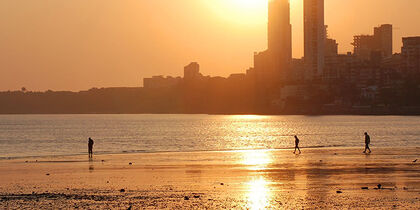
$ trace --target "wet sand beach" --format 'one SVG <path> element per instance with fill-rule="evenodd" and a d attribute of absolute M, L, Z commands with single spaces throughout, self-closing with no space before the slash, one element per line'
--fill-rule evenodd
<path fill-rule="evenodd" d="M 301 155 L 294 155 L 291 150 L 254 150 L 240 151 L 153 153 L 102 155 L 94 155 L 93 160 L 89 160 L 87 154 L 82 156 L 30 158 L 0 161 L 0 209 L 40 208 L 45 209 L 72 208 L 95 209 L 99 208 L 134 209 L 153 208 L 209 208 L 213 209 L 224 208 L 253 209 L 275 208 L 294 209 L 312 209 L 316 208 L 339 209 L 357 208 L 364 209 L 420 209 L 420 160 L 420 150 L 419 146 L 406 149 L 400 148 L 372 148 L 373 153 L 369 155 L 362 154 L 363 148 L 321 148 L 303 149 Z"/>

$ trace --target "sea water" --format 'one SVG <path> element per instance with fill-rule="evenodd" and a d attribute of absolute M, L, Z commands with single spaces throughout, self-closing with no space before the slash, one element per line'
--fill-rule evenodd
<path fill-rule="evenodd" d="M 74 155 L 87 153 L 87 141 L 90 136 L 95 141 L 94 152 L 99 154 L 118 153 L 165 152 L 194 151 L 214 151 L 260 149 L 285 149 L 294 147 L 294 135 L 299 135 L 301 148 L 332 147 L 357 147 L 364 148 L 364 132 L 368 132 L 371 137 L 371 148 L 380 147 L 420 147 L 420 117 L 416 116 L 269 116 L 247 115 L 130 115 L 0 115 L 0 159 L 41 156 Z"/>

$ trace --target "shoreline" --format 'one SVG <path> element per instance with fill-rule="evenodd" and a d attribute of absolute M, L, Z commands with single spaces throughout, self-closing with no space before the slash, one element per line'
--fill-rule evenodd
<path fill-rule="evenodd" d="M 100 152 L 102 151 L 96 152 L 94 150 L 94 156 L 109 155 L 124 155 L 124 154 L 128 155 L 133 154 L 131 155 L 140 154 L 154 154 L 177 153 L 198 153 L 207 152 L 211 153 L 218 152 L 231 152 L 254 151 L 271 151 L 294 150 L 294 147 L 285 147 L 281 148 L 268 148 L 246 149 L 237 149 L 215 150 L 202 150 L 180 151 L 136 151 L 132 152 L 132 151 L 128 152 L 124 151 L 116 152 Z M 0 161 L 12 160 L 33 159 L 57 158 L 74 157 L 80 157 L 88 155 L 87 152 L 85 153 L 66 154 L 48 155 L 22 156 L 8 157 L 0 157 Z M 300 147 L 301 151 L 303 149 L 358 149 L 363 150 L 363 146 L 358 147 L 354 146 L 337 146 L 316 146 Z M 402 146 L 398 147 L 372 147 L 376 149 L 403 148 L 407 148 Z M 408 147 L 411 148 L 415 148 L 420 149 L 420 146 L 416 147 Z"/>
<path fill-rule="evenodd" d="M 420 113 L 415 112 L 414 114 L 412 113 L 403 114 L 399 112 L 391 113 L 386 112 L 382 113 L 354 113 L 350 112 L 336 113 L 318 113 L 320 114 L 312 113 L 265 113 L 261 112 L 261 113 L 257 112 L 253 113 L 254 112 L 244 113 L 222 113 L 224 112 L 218 113 L 171 113 L 173 112 L 163 113 L 159 112 L 153 113 L 128 113 L 130 112 L 124 113 L 113 113 L 109 112 L 97 113 L 65 113 L 67 112 L 59 113 L 33 113 L 27 112 L 29 113 L 0 113 L 0 115 L 8 116 L 13 115 L 55 115 L 53 116 L 60 115 L 206 115 L 215 116 L 219 115 L 223 116 L 238 115 L 242 115 L 271 116 L 307 116 L 311 117 L 324 116 L 394 116 L 419 117 Z"/>
<path fill-rule="evenodd" d="M 294 155 L 291 150 L 252 150 L 208 152 L 150 153 L 130 154 L 96 155 L 91 162 L 86 156 L 41 159 L 36 162 L 26 162 L 22 160 L 12 160 L 0 161 L 0 208 L 12 209 L 25 208 L 109 208 L 127 209 L 131 205 L 134 209 L 143 208 L 247 208 L 251 209 L 268 208 L 285 208 L 289 209 L 306 208 L 393 208 L 416 209 L 420 200 L 420 161 L 412 162 L 419 158 L 418 147 L 406 148 L 376 148 L 371 155 L 364 155 L 361 148 L 316 148 L 303 150 L 301 155 Z M 376 189 L 378 184 L 382 185 L 382 189 Z"/>

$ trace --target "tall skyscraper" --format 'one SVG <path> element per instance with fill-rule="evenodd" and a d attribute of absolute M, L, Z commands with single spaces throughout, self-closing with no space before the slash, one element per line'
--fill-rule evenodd
<path fill-rule="evenodd" d="M 268 50 L 272 56 L 274 63 L 275 68 L 281 71 L 285 70 L 289 67 L 292 57 L 292 27 L 290 23 L 290 5 L 289 0 L 269 0 L 268 23 Z"/>
<path fill-rule="evenodd" d="M 305 79 L 309 80 L 319 78 L 323 75 L 325 51 L 326 30 L 324 22 L 324 0 L 304 0 L 304 50 L 305 72 Z"/>
<path fill-rule="evenodd" d="M 268 11 L 268 48 L 266 51 L 254 54 L 254 68 L 259 78 L 263 81 L 269 83 L 285 79 L 285 76 L 290 67 L 292 59 L 292 33 L 290 21 L 290 5 L 289 0 L 269 0 Z"/>

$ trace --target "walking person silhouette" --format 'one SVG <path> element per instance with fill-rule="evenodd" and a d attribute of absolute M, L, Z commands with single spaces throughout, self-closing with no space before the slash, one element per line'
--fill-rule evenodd
<path fill-rule="evenodd" d="M 89 136 L 88 141 L 88 150 L 89 158 L 92 158 L 93 156 L 93 146 L 94 142 Z"/>
<path fill-rule="evenodd" d="M 301 151 L 299 147 L 299 144 L 300 140 L 299 139 L 295 134 L 294 138 L 295 136 L 295 149 L 293 153 L 296 154 L 296 150 L 300 151 L 299 152 L 300 155 L 301 153 Z"/>
<path fill-rule="evenodd" d="M 366 152 L 368 149 L 370 154 L 371 152 L 371 151 L 369 147 L 370 141 L 370 137 L 367 132 L 364 133 L 365 137 L 365 149 L 363 153 L 367 153 Z"/>

